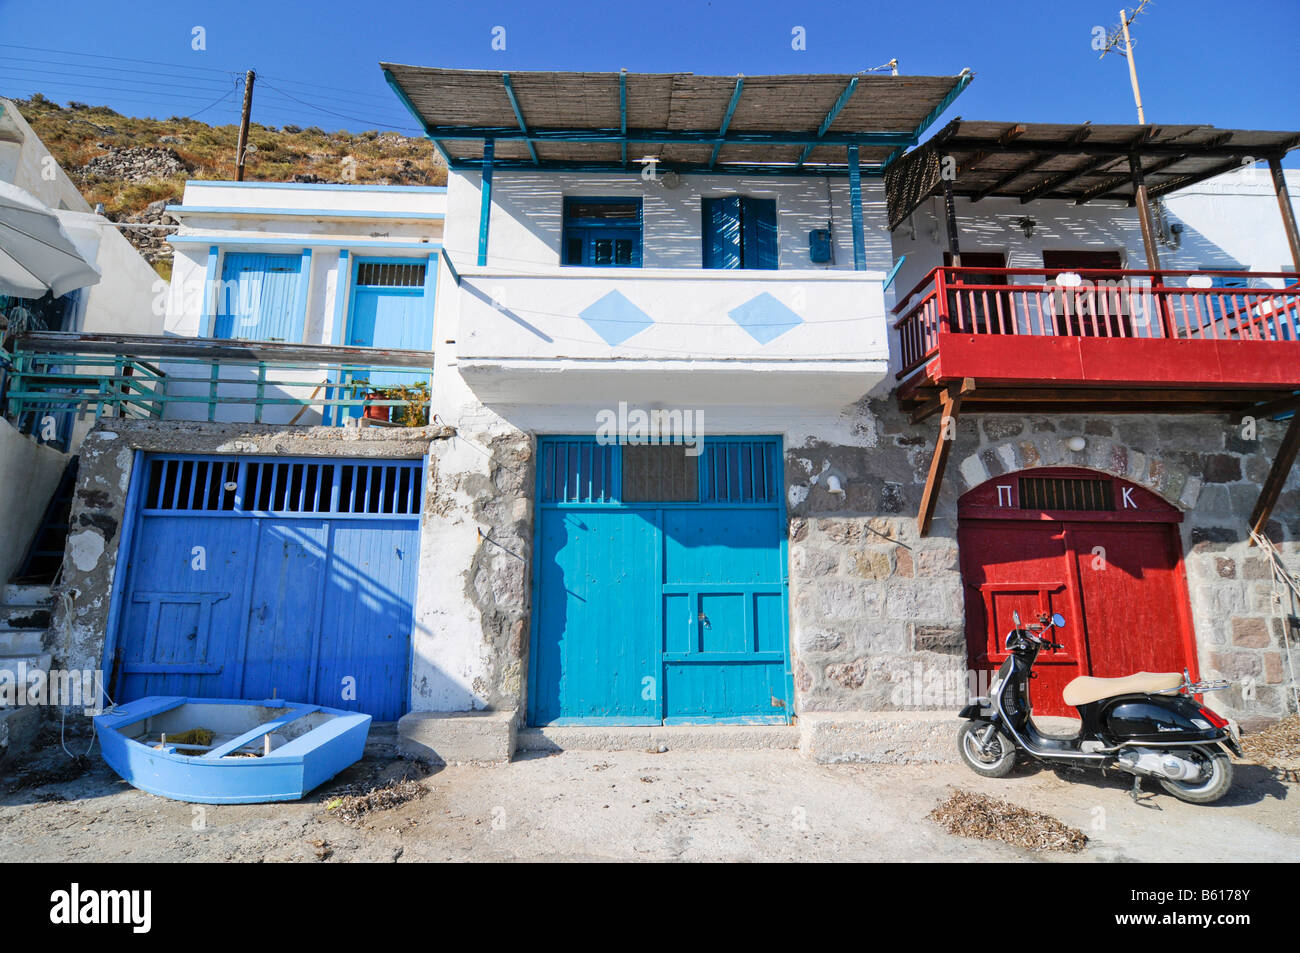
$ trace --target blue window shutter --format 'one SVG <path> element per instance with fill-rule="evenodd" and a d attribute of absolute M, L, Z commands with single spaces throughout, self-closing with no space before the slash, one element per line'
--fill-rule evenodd
<path fill-rule="evenodd" d="M 776 269 L 778 265 L 777 221 L 775 200 L 743 197 L 741 201 L 741 218 L 743 225 L 743 267 L 747 269 Z"/>
<path fill-rule="evenodd" d="M 702 198 L 703 237 L 703 267 L 707 269 L 737 269 L 741 267 L 740 196 L 729 196 L 720 198 Z"/>

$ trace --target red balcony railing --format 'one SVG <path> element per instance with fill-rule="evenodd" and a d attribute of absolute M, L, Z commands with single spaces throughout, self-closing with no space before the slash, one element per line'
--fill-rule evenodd
<path fill-rule="evenodd" d="M 950 334 L 991 344 L 1011 338 L 1112 339 L 1243 342 L 1300 342 L 1300 276 L 1287 272 L 1097 270 L 1063 273 L 1060 269 L 938 268 L 930 272 L 894 309 L 902 359 L 899 379 L 907 378 L 941 352 L 941 343 Z M 1215 287 L 1223 279 L 1252 282 L 1256 287 Z M 1151 354 L 1150 348 L 1135 346 L 1131 353 Z M 1022 357 L 1024 348 L 1007 348 Z M 1106 354 L 1123 353 L 1108 345 Z"/>

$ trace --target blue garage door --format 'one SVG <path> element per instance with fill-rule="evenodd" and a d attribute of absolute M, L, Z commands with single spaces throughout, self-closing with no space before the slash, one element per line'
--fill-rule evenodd
<path fill-rule="evenodd" d="M 394 720 L 407 710 L 423 462 L 230 457 L 158 456 L 145 461 L 114 666 L 118 702 L 156 694 L 258 699 L 274 697 L 364 712 L 380 720 Z"/>
<path fill-rule="evenodd" d="M 792 693 L 788 654 L 785 531 L 778 438 L 719 438 L 706 441 L 701 455 L 691 457 L 682 446 L 619 446 L 598 444 L 593 438 L 540 438 L 533 650 L 530 671 L 530 718 L 534 724 L 596 723 L 633 725 L 708 722 L 787 723 Z"/>

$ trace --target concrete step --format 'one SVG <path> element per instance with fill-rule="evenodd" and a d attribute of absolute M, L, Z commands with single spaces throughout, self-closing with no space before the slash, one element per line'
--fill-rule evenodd
<path fill-rule="evenodd" d="M 0 605 L 0 631 L 11 629 L 45 629 L 49 627 L 51 619 L 51 607 L 42 605 Z"/>
<path fill-rule="evenodd" d="M 43 639 L 46 634 L 44 630 L 21 629 L 15 630 L 6 630 L 0 626 L 0 657 L 11 656 L 39 656 L 44 652 Z"/>
<path fill-rule="evenodd" d="M 517 746 L 519 750 L 550 752 L 569 750 L 640 750 L 645 751 L 798 749 L 800 741 L 799 726 L 769 725 L 712 725 L 684 726 L 614 727 L 584 726 L 552 726 L 522 729 L 518 733 Z"/>
<path fill-rule="evenodd" d="M 0 590 L 0 606 L 43 606 L 47 607 L 53 604 L 53 596 L 49 585 L 6 584 Z"/>
<path fill-rule="evenodd" d="M 0 765 L 7 765 L 18 758 L 30 748 L 40 730 L 43 712 L 41 707 L 29 705 L 9 708 L 0 707 Z"/>
<path fill-rule="evenodd" d="M 49 672 L 52 656 L 48 653 L 34 653 L 21 655 L 0 655 L 0 672 L 10 672 L 15 682 L 21 672 L 29 673 L 37 670 Z"/>

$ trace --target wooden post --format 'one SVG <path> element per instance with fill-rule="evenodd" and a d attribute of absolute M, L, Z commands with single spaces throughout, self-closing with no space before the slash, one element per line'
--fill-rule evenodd
<path fill-rule="evenodd" d="M 1272 177 L 1295 270 L 1300 273 L 1300 234 L 1280 159 L 1272 156 L 1268 161 Z"/>
<path fill-rule="evenodd" d="M 1300 451 L 1300 411 L 1297 411 L 1291 420 L 1270 470 L 1261 488 L 1260 495 L 1250 517 L 1251 530 L 1262 535 L 1291 470 Z"/>
<path fill-rule="evenodd" d="M 1161 269 L 1157 241 L 1148 201 L 1148 195 L 1139 152 L 1132 152 L 1129 157 L 1130 171 L 1135 192 L 1134 198 L 1137 209 L 1148 269 L 1157 272 Z M 1168 303 L 1163 296 L 1155 294 L 1155 303 L 1161 319 L 1163 336 L 1167 338 L 1176 337 L 1172 317 L 1167 307 Z M 1162 285 L 1161 275 L 1157 274 L 1152 277 L 1152 289 L 1157 291 Z"/>
<path fill-rule="evenodd" d="M 1137 208 L 1148 269 L 1159 271 L 1160 267 L 1158 248 L 1148 202 L 1147 191 L 1139 153 L 1130 153 L 1129 160 L 1130 170 L 1135 193 L 1135 204 Z"/>
<path fill-rule="evenodd" d="M 249 70 L 246 74 L 245 86 L 242 110 L 241 123 L 238 135 L 236 162 L 236 181 L 243 181 L 247 143 L 250 122 L 251 106 L 255 75 L 255 71 Z"/>
<path fill-rule="evenodd" d="M 950 384 L 939 396 L 942 409 L 937 440 L 924 488 L 917 520 L 919 536 L 926 536 L 929 530 L 951 447 L 956 438 L 955 428 L 963 397 L 974 391 L 974 381 L 967 377 L 959 384 Z"/>
<path fill-rule="evenodd" d="M 861 178 L 860 174 L 859 149 L 858 145 L 850 145 L 847 149 L 848 169 L 849 175 L 854 265 L 855 270 L 866 270 L 866 263 L 864 221 L 862 207 Z"/>
<path fill-rule="evenodd" d="M 484 140 L 482 165 L 480 222 L 477 264 L 481 267 L 487 265 L 492 183 L 495 141 L 491 138 Z"/>
<path fill-rule="evenodd" d="M 948 244 L 953 267 L 961 266 L 958 232 L 955 213 L 955 202 L 951 178 L 943 177 L 943 185 Z"/>
<path fill-rule="evenodd" d="M 1131 39 L 1129 31 L 1129 22 L 1126 11 L 1121 8 L 1120 17 L 1125 44 L 1125 54 L 1128 64 L 1131 83 L 1135 99 L 1139 124 L 1145 125 L 1144 111 L 1142 103 Z"/>

